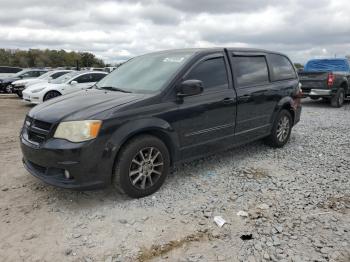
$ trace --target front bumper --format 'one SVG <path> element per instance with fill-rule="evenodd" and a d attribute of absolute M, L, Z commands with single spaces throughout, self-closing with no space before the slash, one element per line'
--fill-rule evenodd
<path fill-rule="evenodd" d="M 113 167 L 113 162 L 112 158 L 108 158 L 103 148 L 93 141 L 81 143 L 72 143 L 68 141 L 59 139 L 50 139 L 42 145 L 34 144 L 27 140 L 25 134 L 22 133 L 20 138 L 21 144 L 21 148 L 23 155 L 23 163 L 28 172 L 46 183 L 55 186 L 69 189 L 88 190 L 96 189 L 104 187 L 111 183 L 111 178 Z M 65 171 L 69 171 L 70 178 L 65 177 Z"/>
<path fill-rule="evenodd" d="M 25 88 L 25 86 L 23 85 L 13 85 L 12 88 L 12 92 L 14 93 L 18 93 L 22 94 L 22 93 Z"/>
<path fill-rule="evenodd" d="M 41 102 L 40 96 L 36 95 L 31 94 L 33 93 L 28 93 L 25 91 L 23 91 L 22 94 L 22 99 L 27 102 L 34 104 L 40 104 Z"/>

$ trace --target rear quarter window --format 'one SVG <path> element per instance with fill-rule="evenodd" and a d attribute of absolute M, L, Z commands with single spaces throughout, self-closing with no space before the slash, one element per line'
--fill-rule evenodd
<path fill-rule="evenodd" d="M 291 79 L 295 79 L 296 77 L 296 73 L 293 66 L 287 57 L 281 55 L 275 54 L 269 54 L 268 58 L 272 74 L 272 81 L 278 81 Z"/>

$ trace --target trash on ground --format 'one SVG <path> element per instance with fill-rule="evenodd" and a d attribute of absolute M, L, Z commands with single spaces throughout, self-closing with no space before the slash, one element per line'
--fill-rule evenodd
<path fill-rule="evenodd" d="M 214 219 L 214 221 L 218 226 L 219 227 L 221 228 L 226 222 L 221 216 L 215 216 Z"/>

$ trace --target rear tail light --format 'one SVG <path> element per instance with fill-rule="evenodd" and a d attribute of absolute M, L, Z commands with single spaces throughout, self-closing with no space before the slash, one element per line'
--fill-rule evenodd
<path fill-rule="evenodd" d="M 335 77 L 333 73 L 329 73 L 328 75 L 327 82 L 329 88 L 333 86 L 335 78 Z"/>

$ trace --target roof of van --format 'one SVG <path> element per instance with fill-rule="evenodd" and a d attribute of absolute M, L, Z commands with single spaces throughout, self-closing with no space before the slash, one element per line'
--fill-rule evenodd
<path fill-rule="evenodd" d="M 208 52 L 213 52 L 218 51 L 216 52 L 221 52 L 226 49 L 233 52 L 242 53 L 246 52 L 253 53 L 266 53 L 277 54 L 285 56 L 285 54 L 279 52 L 266 50 L 262 49 L 253 48 L 233 47 L 212 47 L 210 48 L 192 48 L 174 49 L 164 50 L 156 52 L 154 53 L 171 52 L 182 52 L 191 51 L 195 53 Z"/>

